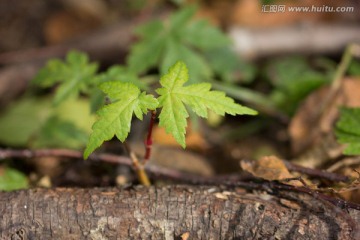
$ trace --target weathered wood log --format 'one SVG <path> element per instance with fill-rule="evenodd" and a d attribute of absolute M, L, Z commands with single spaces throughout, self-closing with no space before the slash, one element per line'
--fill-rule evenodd
<path fill-rule="evenodd" d="M 181 235 L 187 233 L 191 236 L 187 239 L 342 239 L 358 239 L 359 235 L 357 227 L 360 221 L 360 212 L 351 210 L 350 215 L 346 212 L 319 201 L 309 196 L 300 194 L 293 195 L 287 194 L 287 199 L 268 195 L 246 193 L 240 189 L 225 191 L 218 187 L 201 187 L 179 186 L 153 187 L 147 188 L 139 186 L 131 189 L 104 188 L 88 189 L 34 189 L 0 193 L 0 239 L 181 239 Z"/>

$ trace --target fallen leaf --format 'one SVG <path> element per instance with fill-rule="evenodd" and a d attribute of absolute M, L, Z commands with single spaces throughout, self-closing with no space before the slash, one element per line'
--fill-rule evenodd
<path fill-rule="evenodd" d="M 342 169 L 341 174 L 348 176 L 354 179 L 351 183 L 347 184 L 346 185 L 339 188 L 331 188 L 332 191 L 333 189 L 333 192 L 337 193 L 344 199 L 351 202 L 360 203 L 360 176 L 359 171 L 360 173 L 360 167 L 354 168 L 356 169 L 348 168 Z"/>
<path fill-rule="evenodd" d="M 260 158 L 258 161 L 248 161 L 244 160 L 240 162 L 241 168 L 246 171 L 257 177 L 262 178 L 269 181 L 278 180 L 280 181 L 283 180 L 294 178 L 294 177 L 288 170 L 282 160 L 274 156 L 268 156 Z M 303 186 L 303 184 L 296 180 L 292 180 L 287 183 L 296 186 Z"/>

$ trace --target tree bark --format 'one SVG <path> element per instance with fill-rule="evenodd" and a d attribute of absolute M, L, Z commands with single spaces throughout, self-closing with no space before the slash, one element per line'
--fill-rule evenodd
<path fill-rule="evenodd" d="M 330 204 L 326 204 L 307 195 L 283 193 L 281 198 L 270 195 L 245 193 L 242 189 L 234 189 L 230 191 L 225 191 L 218 187 L 202 187 L 180 186 L 153 187 L 147 188 L 140 186 L 128 189 L 108 188 L 84 189 L 69 189 L 65 188 L 49 189 L 34 189 L 0 193 L 0 239 L 181 239 L 181 235 L 187 233 L 191 236 L 187 239 L 345 239 L 356 239 L 360 236 L 357 227 L 360 221 L 360 211 L 351 210 L 349 214 Z"/>

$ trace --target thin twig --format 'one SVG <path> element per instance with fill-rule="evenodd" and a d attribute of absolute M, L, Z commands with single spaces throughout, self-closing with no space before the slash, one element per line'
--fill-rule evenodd
<path fill-rule="evenodd" d="M 327 169 L 328 172 L 334 172 L 342 168 L 347 167 L 354 165 L 360 165 L 360 157 L 350 157 L 352 158 L 348 158 L 342 159 L 343 160 L 337 162 L 329 167 Z"/>
<path fill-rule="evenodd" d="M 0 148 L 0 159 L 11 158 L 25 158 L 44 157 L 51 156 L 75 158 L 81 159 L 83 157 L 82 152 L 74 150 L 64 149 L 54 149 L 26 150 L 3 149 Z M 188 182 L 199 182 L 197 183 L 210 182 L 218 183 L 220 182 L 210 180 L 214 178 L 201 177 L 201 176 L 191 174 L 187 174 L 173 169 L 164 168 L 149 164 L 144 168 L 154 176 L 163 177 L 176 180 Z M 348 177 L 339 174 L 318 170 L 308 168 L 296 165 L 285 160 L 284 162 L 287 168 L 291 171 L 295 171 L 315 177 L 319 177 L 333 181 L 349 181 Z M 91 154 L 88 159 L 91 161 L 101 161 L 116 164 L 120 164 L 133 167 L 133 161 L 128 157 L 111 154 Z M 221 176 L 218 180 L 228 181 L 230 180 L 235 181 L 249 179 L 249 176 L 235 177 L 240 174 L 230 175 Z M 128 149 L 130 155 L 131 150 Z"/>
<path fill-rule="evenodd" d="M 360 205 L 356 203 L 349 202 L 342 199 L 332 197 L 311 189 L 307 187 L 300 187 L 279 183 L 275 183 L 277 184 L 270 185 L 274 188 L 281 190 L 293 191 L 298 192 L 302 192 L 320 199 L 326 200 L 334 205 L 343 209 L 349 208 L 353 209 L 360 210 Z"/>
<path fill-rule="evenodd" d="M 145 167 L 146 172 L 147 172 L 153 176 L 159 178 L 173 180 L 186 183 L 197 184 L 214 184 L 218 185 L 224 182 L 232 182 L 249 180 L 254 178 L 247 174 L 239 174 L 223 175 L 212 177 L 199 176 L 194 174 L 186 173 L 173 169 L 166 168 L 159 166 L 151 164 L 147 164 Z M 47 157 L 52 156 L 56 157 L 73 158 L 82 159 L 83 155 L 81 151 L 65 149 L 47 149 L 29 150 L 1 149 L 0 147 L 0 160 L 10 158 L 32 158 Z M 111 154 L 96 154 L 94 153 L 89 156 L 88 160 L 96 162 L 105 162 L 113 164 L 119 164 L 128 166 L 134 168 L 133 160 L 128 157 Z"/>
<path fill-rule="evenodd" d="M 139 182 L 145 186 L 150 186 L 151 184 L 149 179 L 146 173 L 144 168 L 144 164 L 141 163 L 136 155 L 131 149 L 127 143 L 125 142 L 124 144 L 125 148 L 129 155 L 132 163 L 133 168 L 135 171 L 137 175 Z"/>
<path fill-rule="evenodd" d="M 141 184 L 143 184 L 145 186 L 151 186 L 150 180 L 149 180 L 148 176 L 145 171 L 144 166 L 142 163 L 140 163 L 135 153 L 134 152 L 130 152 L 130 156 L 133 162 L 134 167 L 136 171 L 138 178 Z"/>
<path fill-rule="evenodd" d="M 285 160 L 283 160 L 284 163 L 287 169 L 291 171 L 295 171 L 301 173 L 307 174 L 309 176 L 313 177 L 317 177 L 328 180 L 335 181 L 349 182 L 350 180 L 350 178 L 346 176 L 330 172 L 322 170 L 316 169 L 307 168 L 290 162 Z"/>
<path fill-rule="evenodd" d="M 181 172 L 176 170 L 148 164 L 145 166 L 145 170 L 152 175 L 158 177 L 190 184 L 213 185 L 236 186 L 251 190 L 257 189 L 271 193 L 272 193 L 271 188 L 275 189 L 306 193 L 317 198 L 325 200 L 339 207 L 346 208 L 351 208 L 360 210 L 360 205 L 355 203 L 348 202 L 344 200 L 332 197 L 315 191 L 309 188 L 303 187 L 297 187 L 276 182 L 276 181 L 262 181 L 248 174 L 235 174 L 209 177 L 201 176 L 193 174 Z M 24 150 L 2 149 L 0 147 L 0 159 L 13 158 L 23 158 L 46 157 L 51 156 L 82 159 L 84 155 L 80 151 L 64 149 L 53 149 L 31 150 Z M 134 167 L 133 162 L 130 158 L 111 154 L 91 154 L 88 159 L 91 161 L 100 161 L 115 164 L 121 164 Z"/>

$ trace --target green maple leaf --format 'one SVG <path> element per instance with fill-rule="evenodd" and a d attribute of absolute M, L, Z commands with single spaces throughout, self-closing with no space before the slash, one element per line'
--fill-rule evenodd
<path fill-rule="evenodd" d="M 360 155 L 360 108 L 342 108 L 340 118 L 336 125 L 335 133 L 337 138 L 340 143 L 347 144 L 343 154 L 352 155 Z"/>
<path fill-rule="evenodd" d="M 84 152 L 84 157 L 85 159 L 97 148 L 105 141 L 112 139 L 115 135 L 122 143 L 126 138 L 130 130 L 133 113 L 138 118 L 142 120 L 144 114 L 150 109 L 156 109 L 158 102 L 152 95 L 146 95 L 145 92 L 141 92 L 139 88 L 133 84 L 115 81 L 100 83 L 100 89 L 110 97 L 112 103 L 103 107 L 97 112 L 99 119 L 94 124 L 92 128 L 93 130 L 86 148 Z"/>
<path fill-rule="evenodd" d="M 188 105 L 198 116 L 206 118 L 207 116 L 207 110 L 209 109 L 220 115 L 227 113 L 232 115 L 243 114 L 255 115 L 257 112 L 251 109 L 235 103 L 233 99 L 225 96 L 225 93 L 218 91 L 211 91 L 211 84 L 207 83 L 200 83 L 187 86 L 183 86 L 188 80 L 188 70 L 184 62 L 179 61 L 169 69 L 168 73 L 161 78 L 160 83 L 162 87 L 156 90 L 159 95 L 159 107 L 163 107 L 159 116 L 160 121 L 159 125 L 165 128 L 166 132 L 171 133 L 180 145 L 185 148 L 185 134 L 187 123 L 186 119 L 187 119 L 189 115 L 184 104 Z"/>
<path fill-rule="evenodd" d="M 132 72 L 128 69 L 123 66 L 119 65 L 114 65 L 105 72 L 101 73 L 95 76 L 92 82 L 92 85 L 98 85 L 102 83 L 110 81 L 114 81 L 127 82 L 132 83 L 138 87 L 142 90 L 147 90 L 148 86 L 144 82 L 140 80 L 136 74 Z M 105 96 L 103 92 L 97 88 L 92 88 L 90 94 L 91 103 L 90 104 L 91 112 L 93 113 L 97 111 L 104 103 Z"/>
<path fill-rule="evenodd" d="M 45 87 L 50 87 L 55 84 L 60 83 L 59 87 L 57 89 L 54 99 L 54 103 L 57 105 L 71 96 L 78 96 L 81 91 L 86 89 L 93 78 L 99 66 L 95 63 L 89 63 L 88 55 L 75 51 L 70 51 L 66 57 L 66 61 L 62 61 L 57 59 L 50 60 L 44 68 L 40 70 L 34 80 L 34 83 L 40 86 Z"/>
<path fill-rule="evenodd" d="M 192 77 L 190 81 L 192 83 L 199 82 L 210 79 L 214 74 L 222 73 L 212 67 L 213 63 L 212 59 L 219 56 L 207 55 L 207 51 L 220 50 L 230 47 L 231 42 L 229 38 L 217 28 L 211 25 L 205 20 L 191 20 L 196 11 L 196 6 L 188 6 L 171 15 L 167 22 L 163 22 L 156 20 L 142 25 L 134 31 L 142 39 L 132 46 L 130 54 L 127 60 L 128 65 L 130 70 L 139 73 L 145 72 L 152 68 L 159 67 L 161 74 L 165 74 L 168 69 L 179 60 L 185 62 L 189 68 L 189 72 Z M 236 54 L 226 54 L 225 57 L 236 58 Z"/>

